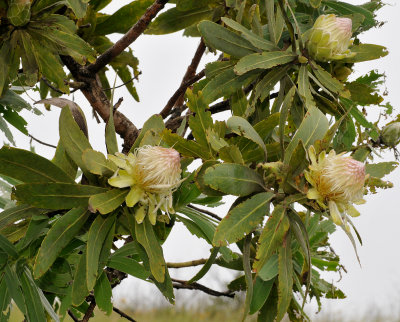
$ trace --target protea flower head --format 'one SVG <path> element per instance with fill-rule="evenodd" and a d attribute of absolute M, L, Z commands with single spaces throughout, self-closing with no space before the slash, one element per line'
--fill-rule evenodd
<path fill-rule="evenodd" d="M 130 187 L 130 191 L 126 197 L 125 202 L 128 207 L 132 207 L 139 204 L 135 217 L 138 223 L 141 223 L 147 213 L 152 224 L 156 223 L 157 210 L 161 209 L 169 213 L 174 213 L 172 206 L 173 199 L 172 194 L 181 183 L 181 177 L 180 156 L 178 152 L 172 148 L 165 148 L 157 146 L 145 146 L 136 149 L 134 153 L 130 153 L 126 155 L 119 153 L 115 155 L 109 155 L 109 159 L 115 163 L 119 168 L 113 176 L 107 182 L 112 186 L 122 188 Z"/>
<path fill-rule="evenodd" d="M 400 122 L 395 122 L 385 126 L 382 130 L 381 135 L 381 139 L 384 144 L 389 147 L 394 148 L 400 143 Z"/>
<path fill-rule="evenodd" d="M 324 61 L 336 60 L 351 57 L 355 55 L 347 48 L 354 42 L 350 39 L 352 35 L 352 20 L 348 18 L 341 18 L 337 17 L 333 14 L 319 16 L 315 22 L 310 34 L 308 44 L 308 52 L 315 60 Z"/>
<path fill-rule="evenodd" d="M 327 156 L 324 151 L 318 155 L 318 161 L 313 145 L 309 149 L 309 155 L 311 162 L 309 170 L 304 173 L 307 181 L 314 187 L 308 190 L 307 197 L 310 199 L 315 199 L 321 207 L 329 209 L 333 221 L 339 225 L 344 225 L 348 230 L 346 213 L 353 217 L 358 216 L 359 212 L 354 208 L 353 203 L 363 203 L 363 189 L 366 176 L 364 164 L 350 157 L 347 157 L 342 154 L 337 155 L 332 149 Z"/>

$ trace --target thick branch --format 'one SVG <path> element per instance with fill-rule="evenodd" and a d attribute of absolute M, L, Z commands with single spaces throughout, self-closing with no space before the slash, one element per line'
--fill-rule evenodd
<path fill-rule="evenodd" d="M 203 70 L 190 79 L 185 82 L 180 86 L 169 100 L 166 105 L 163 109 L 159 114 L 165 119 L 169 114 L 169 113 L 181 95 L 185 92 L 187 88 L 205 76 L 205 71 Z"/>
<path fill-rule="evenodd" d="M 96 303 L 94 297 L 91 301 L 91 302 L 81 322 L 88 322 L 90 318 L 91 318 L 93 313 L 96 306 Z"/>
<path fill-rule="evenodd" d="M 206 263 L 207 259 L 197 259 L 199 260 L 186 261 L 188 262 L 172 263 L 170 262 L 166 263 L 168 268 L 181 268 L 197 266 L 202 265 Z"/>
<path fill-rule="evenodd" d="M 171 279 L 174 283 L 173 282 L 173 287 L 177 289 L 199 290 L 207 294 L 218 297 L 224 296 L 227 297 L 234 298 L 235 293 L 230 291 L 222 292 L 216 291 L 196 282 L 187 285 L 187 281 L 180 280 L 176 279 Z"/>
<path fill-rule="evenodd" d="M 72 319 L 74 322 L 79 322 L 79 319 L 73 314 L 71 310 L 68 310 L 68 314 Z"/>
<path fill-rule="evenodd" d="M 156 0 L 146 11 L 143 15 L 129 31 L 119 40 L 110 48 L 97 58 L 97 60 L 91 65 L 87 66 L 86 70 L 90 73 L 95 74 L 103 68 L 108 64 L 116 57 L 120 54 L 140 36 L 148 26 L 152 19 L 156 16 L 159 11 L 163 9 L 168 0 Z"/>

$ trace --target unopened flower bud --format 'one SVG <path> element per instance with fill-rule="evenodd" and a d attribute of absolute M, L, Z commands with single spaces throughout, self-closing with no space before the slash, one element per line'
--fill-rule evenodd
<path fill-rule="evenodd" d="M 7 13 L 7 17 L 13 26 L 23 26 L 27 24 L 30 20 L 31 13 L 30 9 L 31 5 L 31 1 L 29 0 L 10 0 L 8 9 Z"/>
<path fill-rule="evenodd" d="M 341 154 L 337 155 L 333 149 L 327 156 L 323 151 L 318 157 L 318 161 L 313 146 L 309 150 L 309 156 L 312 163 L 309 167 L 310 171 L 306 172 L 305 175 L 307 181 L 314 187 L 308 190 L 307 198 L 314 199 L 324 208 L 329 208 L 333 221 L 337 224 L 342 224 L 342 214 L 346 213 L 352 216 L 359 216 L 358 212 L 352 205 L 352 203 L 358 203 L 362 201 L 364 184 L 366 176 L 364 164 L 350 157 L 346 157 Z"/>
<path fill-rule="evenodd" d="M 333 14 L 323 15 L 318 17 L 311 31 L 308 43 L 308 50 L 310 55 L 317 61 L 325 61 L 336 60 L 354 56 L 355 54 L 351 52 L 348 48 L 352 43 L 350 39 L 352 35 L 352 20 L 348 18 L 341 18 L 337 17 Z"/>
<path fill-rule="evenodd" d="M 181 183 L 180 176 L 181 178 L 180 156 L 178 152 L 171 148 L 165 148 L 157 146 L 145 146 L 135 150 L 135 154 L 131 153 L 127 156 L 118 152 L 115 156 L 109 154 L 109 159 L 115 163 L 120 169 L 107 182 L 112 186 L 122 188 L 130 187 L 130 191 L 125 199 L 127 207 L 132 207 L 140 203 L 136 217 L 138 222 L 142 222 L 146 212 L 148 213 L 150 221 L 155 225 L 157 210 L 160 208 L 167 212 L 173 212 L 172 203 L 172 194 Z"/>
<path fill-rule="evenodd" d="M 385 126 L 382 130 L 381 135 L 381 139 L 384 144 L 389 147 L 393 148 L 398 144 L 400 143 L 400 122 L 395 122 Z"/>

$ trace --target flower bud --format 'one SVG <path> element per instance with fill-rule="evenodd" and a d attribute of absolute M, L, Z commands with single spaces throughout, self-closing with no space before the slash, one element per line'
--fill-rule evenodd
<path fill-rule="evenodd" d="M 385 126 L 382 130 L 381 135 L 381 139 L 384 144 L 389 147 L 393 148 L 398 144 L 400 143 L 400 122 L 395 122 Z"/>
<path fill-rule="evenodd" d="M 311 57 L 318 61 L 325 61 L 336 60 L 354 56 L 355 54 L 351 52 L 348 48 L 352 43 L 350 39 L 352 35 L 352 20 L 348 18 L 341 18 L 337 17 L 333 14 L 319 16 L 315 22 L 310 34 L 308 44 L 308 51 Z"/>
<path fill-rule="evenodd" d="M 181 178 L 180 156 L 178 152 L 171 148 L 165 148 L 157 146 L 145 146 L 135 150 L 135 153 L 131 153 L 127 156 L 118 152 L 115 156 L 109 154 L 109 159 L 115 163 L 119 168 L 113 177 L 109 178 L 108 183 L 112 186 L 120 188 L 130 187 L 130 191 L 125 199 L 127 207 L 133 207 L 138 203 L 140 204 L 136 216 L 138 223 L 142 222 L 145 215 L 147 213 L 152 224 L 155 224 L 157 209 L 161 209 L 167 212 L 173 212 L 172 203 L 172 194 L 181 183 L 180 176 Z"/>
<path fill-rule="evenodd" d="M 327 156 L 323 151 L 318 157 L 318 161 L 313 147 L 309 148 L 309 156 L 312 162 L 309 167 L 310 171 L 304 173 L 307 181 L 314 187 L 308 190 L 307 197 L 310 199 L 314 199 L 324 208 L 329 208 L 332 219 L 337 224 L 343 223 L 342 218 L 345 212 L 351 216 L 359 216 L 358 212 L 352 205 L 352 203 L 359 203 L 362 201 L 364 184 L 366 176 L 364 164 L 350 157 L 346 157 L 341 154 L 337 155 L 333 149 Z"/>
<path fill-rule="evenodd" d="M 29 0 L 11 0 L 10 2 L 9 0 L 9 5 L 7 13 L 7 17 L 10 21 L 12 25 L 17 26 L 23 26 L 27 24 L 30 20 L 31 13 L 30 9 L 31 5 L 31 1 Z"/>

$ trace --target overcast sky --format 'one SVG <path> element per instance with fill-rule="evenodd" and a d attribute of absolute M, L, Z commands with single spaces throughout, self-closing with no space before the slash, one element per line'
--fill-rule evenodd
<path fill-rule="evenodd" d="M 347 299 L 338 301 L 325 301 L 323 311 L 337 311 L 349 316 L 357 316 L 361 312 L 383 310 L 400 313 L 400 253 L 398 249 L 400 242 L 400 213 L 398 203 L 400 196 L 400 171 L 396 170 L 386 179 L 394 182 L 395 188 L 367 197 L 366 205 L 358 206 L 361 216 L 353 220 L 363 239 L 364 245 L 359 247 L 362 269 L 358 264 L 349 240 L 342 232 L 334 233 L 331 242 L 332 246 L 341 257 L 342 263 L 348 271 L 337 285 L 347 294 Z M 199 39 L 182 37 L 179 32 L 171 35 L 159 36 L 141 36 L 131 47 L 140 62 L 140 68 L 143 72 L 137 87 L 141 102 L 135 102 L 123 87 L 115 91 L 115 100 L 122 96 L 125 100 L 119 109 L 139 127 L 153 114 L 159 112 L 177 88 L 198 44 Z M 382 28 L 371 30 L 361 37 L 362 42 L 384 45 L 389 49 L 389 55 L 381 60 L 356 64 L 355 69 L 359 75 L 374 69 L 387 73 L 387 99 L 395 108 L 395 113 L 399 113 L 400 99 L 400 47 L 398 42 L 400 26 L 400 4 L 393 0 L 385 0 L 390 4 L 379 11 L 378 18 L 387 22 Z M 209 253 L 210 246 L 193 236 L 178 223 L 164 246 L 166 261 L 182 261 L 206 257 Z M 59 109 L 54 107 L 50 113 L 41 108 L 45 115 L 40 117 L 24 112 L 24 116 L 29 122 L 28 131 L 39 139 L 56 145 L 58 140 L 58 125 Z M 144 284 L 130 278 L 117 288 L 114 294 L 115 300 L 129 302 L 133 299 L 158 298 L 154 294 L 158 292 L 153 286 L 144 288 Z M 89 138 L 95 149 L 105 152 L 104 141 L 104 124 L 99 125 L 92 119 L 90 106 L 80 93 L 73 97 L 83 109 L 89 122 Z M 212 287 L 220 287 L 232 277 L 232 273 L 213 268 L 209 277 L 203 278 L 201 282 Z M 18 147 L 29 149 L 29 139 L 14 130 Z M 37 152 L 49 158 L 55 153 L 52 149 L 34 143 Z M 190 278 L 196 270 L 187 270 L 183 272 L 171 270 L 171 275 L 178 278 Z M 107 12 L 113 12 L 119 7 L 131 1 L 119 0 L 111 7 L 107 8 Z M 200 68 L 206 63 L 216 59 L 213 54 L 209 54 L 202 60 Z M 377 107 L 372 106 L 367 108 L 369 115 L 376 115 Z M 385 153 L 384 160 L 393 160 L 393 153 Z M 225 215 L 226 206 L 218 210 L 221 216 Z M 30 93 L 33 100 L 39 99 L 38 93 Z M 366 1 L 352 0 L 352 4 L 360 4 Z M 339 277 L 333 276 L 333 281 L 337 281 Z M 384 161 L 377 158 L 376 162 Z M 119 39 L 116 34 L 114 40 Z"/>

